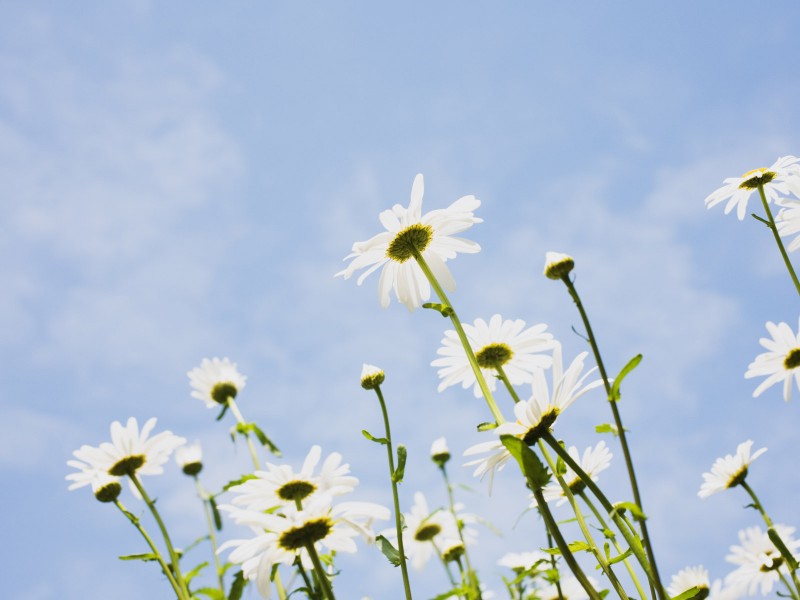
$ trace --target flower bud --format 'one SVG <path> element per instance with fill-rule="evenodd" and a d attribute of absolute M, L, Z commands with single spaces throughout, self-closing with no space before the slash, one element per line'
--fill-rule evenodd
<path fill-rule="evenodd" d="M 184 474 L 191 476 L 196 476 L 202 469 L 202 451 L 199 443 L 183 446 L 176 449 L 175 454 L 175 459 L 177 463 L 181 468 Z"/>
<path fill-rule="evenodd" d="M 364 363 L 362 367 L 361 380 L 361 385 L 363 389 L 370 390 L 375 389 L 381 385 L 385 379 L 385 374 L 383 370 L 378 367 Z"/>
<path fill-rule="evenodd" d="M 566 254 L 549 251 L 546 253 L 544 273 L 548 278 L 555 280 L 560 280 L 567 276 L 574 268 L 574 261 L 572 257 Z"/>
<path fill-rule="evenodd" d="M 438 466 L 443 467 L 449 460 L 451 456 L 444 437 L 440 437 L 433 441 L 431 448 L 431 458 Z"/>
<path fill-rule="evenodd" d="M 94 495 L 97 500 L 104 503 L 114 502 L 120 495 L 122 488 L 118 478 L 97 473 L 99 474 L 93 480 L 91 484 Z"/>

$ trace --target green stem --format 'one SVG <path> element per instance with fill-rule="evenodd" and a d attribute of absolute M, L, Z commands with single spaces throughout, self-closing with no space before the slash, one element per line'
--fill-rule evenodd
<path fill-rule="evenodd" d="M 283 585 L 280 576 L 279 571 L 276 570 L 273 582 L 276 588 L 278 594 L 279 600 L 286 600 L 287 596 Z"/>
<path fill-rule="evenodd" d="M 415 259 L 431 285 L 437 294 L 442 303 L 448 307 L 448 312 L 471 366 L 477 382 L 492 413 L 498 425 L 506 421 L 496 404 L 486 382 L 462 325 L 455 311 L 446 294 L 438 282 L 421 253 L 414 248 L 412 252 Z"/>
<path fill-rule="evenodd" d="M 316 551 L 313 543 L 308 543 L 305 547 L 308 552 L 314 566 L 320 586 L 323 590 L 325 597 L 329 600 L 336 600 L 327 574 Z"/>
<path fill-rule="evenodd" d="M 400 564 L 404 588 L 405 596 L 407 600 L 412 598 L 406 558 L 404 548 L 402 524 L 398 490 L 397 483 L 395 479 L 394 452 L 393 450 L 389 419 L 385 401 L 379 385 L 376 385 L 374 389 L 377 395 L 380 405 L 384 422 L 387 445 L 386 443 L 387 450 L 394 507 L 395 522 L 400 560 Z"/>
<path fill-rule="evenodd" d="M 445 464 L 439 464 L 447 488 L 450 511 L 456 523 L 460 541 L 464 549 L 464 557 L 467 569 L 469 586 L 473 591 L 475 595 L 470 597 L 478 600 L 482 600 L 480 588 L 476 573 L 472 568 L 466 543 L 463 536 L 463 525 L 459 519 L 456 511 L 452 485 L 451 484 L 447 473 Z"/>
<path fill-rule="evenodd" d="M 768 227 L 772 232 L 775 240 L 785 264 L 797 291 L 800 295 L 800 283 L 778 232 L 776 224 L 771 211 L 763 188 L 763 184 L 759 184 L 758 188 L 763 207 L 768 217 Z"/>
<path fill-rule="evenodd" d="M 601 376 L 616 426 L 631 486 L 635 504 L 644 512 L 643 505 L 628 443 L 617 404 L 612 395 L 611 383 L 606 371 L 591 325 L 578 293 L 567 273 L 562 279 L 581 316 L 592 351 Z M 661 582 L 647 527 L 644 520 L 638 520 L 642 533 L 642 539 L 652 570 L 652 582 L 655 587 L 655 591 L 660 600 L 667 600 L 668 597 Z"/>
<path fill-rule="evenodd" d="M 209 499 L 211 497 L 200 482 L 198 477 L 195 474 L 193 477 L 197 492 L 202 501 L 205 515 L 209 531 L 209 539 L 211 543 L 220 591 L 225 595 L 224 574 L 217 551 L 218 547 L 216 536 L 216 530 Z"/>
<path fill-rule="evenodd" d="M 302 565 L 302 561 L 298 555 L 294 563 L 299 573 L 305 584 L 307 590 L 309 590 L 308 594 L 310 598 L 317 599 L 318 593 L 315 589 L 315 587 L 312 582 Z"/>
<path fill-rule="evenodd" d="M 515 389 L 513 387 L 504 370 L 501 365 L 498 365 L 495 367 L 499 377 L 504 384 L 509 393 L 514 401 L 515 404 L 519 403 L 521 400 Z"/>
<path fill-rule="evenodd" d="M 256 448 L 248 432 L 242 435 L 245 437 L 254 466 L 256 470 L 260 470 L 261 466 Z M 227 402 L 238 423 L 244 426 L 247 424 L 233 397 L 229 397 Z"/>
<path fill-rule="evenodd" d="M 555 584 L 558 595 L 559 600 L 565 600 L 561 587 L 560 580 L 560 576 L 558 572 L 556 563 L 556 559 L 555 555 L 550 554 L 550 560 L 552 568 L 556 573 L 556 577 Z M 551 533 L 546 528 L 546 535 L 548 544 L 548 548 L 553 548 L 553 539 Z"/>
<path fill-rule="evenodd" d="M 169 553 L 174 576 L 180 588 L 187 599 L 192 595 L 189 592 L 188 587 L 184 580 L 180 569 L 179 558 L 172 543 L 165 525 L 160 515 L 155 506 L 155 502 L 150 498 L 139 480 L 134 473 L 130 473 L 128 476 L 146 503 L 150 511 L 157 523 Z"/>
<path fill-rule="evenodd" d="M 131 513 L 117 500 L 113 502 L 123 514 L 136 528 L 145 540 L 169 581 L 172 586 L 174 591 L 179 599 L 185 598 L 182 590 L 178 583 L 175 579 L 169 567 L 164 560 L 161 554 L 155 545 L 152 539 L 141 525 L 140 520 Z"/>

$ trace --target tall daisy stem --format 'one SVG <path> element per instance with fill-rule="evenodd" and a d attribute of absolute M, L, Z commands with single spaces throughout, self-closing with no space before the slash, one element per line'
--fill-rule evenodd
<path fill-rule="evenodd" d="M 495 368 L 497 372 L 499 377 L 504 384 L 507 390 L 511 396 L 515 404 L 519 403 L 521 400 L 515 389 L 513 387 L 503 369 L 499 364 Z"/>
<path fill-rule="evenodd" d="M 313 543 L 308 543 L 305 547 L 308 552 L 314 566 L 319 584 L 323 591 L 327 600 L 335 600 L 335 599 L 329 578 L 323 566 L 315 547 Z"/>
<path fill-rule="evenodd" d="M 183 578 L 180 568 L 178 555 L 172 543 L 166 527 L 158 511 L 155 506 L 155 502 L 150 498 L 139 480 L 134 473 L 129 473 L 129 477 L 147 505 L 150 511 L 157 523 L 169 553 L 173 574 L 180 588 L 187 599 L 191 596 L 186 583 Z"/>
<path fill-rule="evenodd" d="M 389 419 L 385 401 L 379 385 L 375 385 L 374 389 L 376 393 L 380 404 L 384 422 L 389 466 L 394 506 L 395 522 L 397 537 L 400 562 L 405 595 L 407 600 L 412 600 L 411 591 L 403 539 L 403 532 L 399 499 L 397 482 L 395 478 L 394 453 L 392 443 Z"/>
<path fill-rule="evenodd" d="M 560 576 L 556 576 L 555 584 L 559 600 L 565 600 L 561 586 L 560 580 Z M 550 559 L 551 567 L 556 574 L 558 575 L 557 570 L 556 559 L 555 555 L 550 554 Z M 546 533 L 548 548 L 553 548 L 553 538 L 550 532 L 546 528 Z M 520 597 L 521 599 L 521 592 Z"/>
<path fill-rule="evenodd" d="M 251 438 L 249 433 L 242 433 L 248 446 L 252 461 L 256 470 L 262 469 L 258 456 L 257 450 Z M 227 402 L 230 409 L 239 424 L 245 427 L 247 424 L 233 397 L 229 397 Z"/>
<path fill-rule="evenodd" d="M 581 316 L 594 357 L 599 370 L 611 409 L 618 434 L 631 486 L 635 504 L 644 512 L 644 509 L 626 436 L 616 401 L 612 396 L 611 383 L 606 370 L 587 314 L 576 289 L 568 274 L 565 274 L 562 279 Z M 654 554 L 646 524 L 644 519 L 638 519 L 642 534 L 642 539 L 652 570 L 652 582 L 655 587 L 655 592 L 661 600 L 666 600 L 667 596 L 661 583 Z"/>
<path fill-rule="evenodd" d="M 224 572 L 217 552 L 218 548 L 215 523 L 212 513 L 210 495 L 200 482 L 198 477 L 195 474 L 193 477 L 197 492 L 203 504 L 204 511 L 209 531 L 209 538 L 212 548 L 220 591 L 225 595 L 224 577 L 223 579 Z"/>
<path fill-rule="evenodd" d="M 470 345 L 461 323 L 451 303 L 422 255 L 417 249 L 413 247 L 412 252 L 415 259 L 441 301 L 448 308 L 447 312 L 454 326 L 469 361 L 478 384 L 497 424 L 505 422 L 504 417 L 497 406 L 486 382 L 473 350 Z"/>
<path fill-rule="evenodd" d="M 450 511 L 456 523 L 460 541 L 464 549 L 464 556 L 467 572 L 468 585 L 474 594 L 470 596 L 470 600 L 482 600 L 479 582 L 476 573 L 472 568 L 465 540 L 463 534 L 463 526 L 456 511 L 452 485 L 448 476 L 445 463 L 441 463 L 439 466 L 445 482 L 448 494 L 449 506 Z"/>
<path fill-rule="evenodd" d="M 170 568 L 165 562 L 163 557 L 155 545 L 152 539 L 142 526 L 139 519 L 131 513 L 117 500 L 113 502 L 123 514 L 136 528 L 145 540 L 162 569 L 163 572 L 170 582 L 177 597 L 182 600 L 184 599 L 188 600 L 188 596 L 184 596 L 183 592 L 177 581 L 176 581 Z"/>
<path fill-rule="evenodd" d="M 800 294 L 800 282 L 787 253 L 778 231 L 772 212 L 770 208 L 764 191 L 763 184 L 759 184 L 758 189 L 762 202 L 763 207 L 768 218 L 767 225 L 772 232 L 775 240 L 784 262 L 791 277 L 797 292 Z"/>

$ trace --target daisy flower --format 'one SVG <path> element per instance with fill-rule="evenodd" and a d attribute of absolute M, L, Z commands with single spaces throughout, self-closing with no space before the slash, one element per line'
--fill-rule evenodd
<path fill-rule="evenodd" d="M 697 587 L 699 591 L 693 600 L 702 600 L 709 595 L 710 582 L 707 570 L 701 566 L 686 567 L 673 576 L 667 590 L 670 597 L 675 597 L 692 588 Z"/>
<path fill-rule="evenodd" d="M 437 465 L 444 466 L 450 459 L 451 455 L 445 437 L 440 437 L 433 441 L 430 451 L 431 458 Z"/>
<path fill-rule="evenodd" d="M 798 192 L 798 178 L 800 178 L 800 159 L 794 156 L 780 157 L 770 168 L 760 168 L 749 171 L 740 177 L 726 178 L 723 186 L 710 194 L 705 200 L 706 207 L 710 208 L 716 205 L 728 201 L 723 212 L 728 215 L 736 206 L 738 219 L 743 220 L 746 213 L 748 201 L 752 193 L 757 191 L 761 184 L 768 202 L 775 202 L 782 196 Z"/>
<path fill-rule="evenodd" d="M 480 443 L 469 448 L 464 452 L 465 456 L 488 453 L 487 457 L 465 463 L 465 466 L 476 466 L 473 476 L 483 478 L 487 473 L 490 475 L 489 488 L 491 490 L 495 470 L 500 470 L 504 467 L 511 455 L 499 439 L 504 434 L 513 435 L 521 439 L 528 445 L 533 445 L 546 433 L 550 431 L 560 413 L 588 391 L 602 385 L 602 380 L 596 380 L 588 384 L 583 383 L 594 372 L 594 368 L 581 376 L 588 353 L 584 352 L 577 356 L 565 372 L 563 369 L 560 343 L 556 342 L 553 355 L 552 374 L 553 387 L 551 392 L 543 371 L 539 370 L 535 371 L 532 385 L 533 395 L 529 400 L 514 404 L 515 422 L 504 422 L 492 431 L 497 439 L 492 441 Z"/>
<path fill-rule="evenodd" d="M 800 201 L 784 199 L 781 203 L 783 207 L 776 216 L 776 224 L 779 234 L 784 237 L 800 233 Z M 799 235 L 787 245 L 787 250 L 790 252 L 800 248 L 800 235 Z M 800 193 L 795 194 L 800 196 Z"/>
<path fill-rule="evenodd" d="M 262 511 L 288 505 L 294 506 L 297 501 L 304 501 L 313 494 L 327 494 L 331 496 L 343 495 L 352 492 L 358 484 L 358 479 L 350 474 L 349 464 L 342 464 L 342 456 L 338 453 L 331 453 L 321 465 L 319 474 L 314 475 L 314 471 L 321 459 L 321 447 L 315 444 L 307 455 L 299 472 L 295 472 L 290 465 L 277 465 L 267 462 L 265 471 L 255 471 L 254 477 L 239 485 L 231 487 L 229 491 L 235 495 L 232 501 L 232 505 L 243 506 L 250 511 Z"/>
<path fill-rule="evenodd" d="M 361 385 L 364 389 L 369 390 L 379 387 L 385 381 L 385 374 L 383 370 L 376 366 L 365 363 L 362 364 Z"/>
<path fill-rule="evenodd" d="M 552 251 L 547 251 L 545 258 L 544 275 L 550 279 L 559 280 L 570 273 L 574 267 L 574 259 L 569 255 Z"/>
<path fill-rule="evenodd" d="M 538 591 L 537 597 L 541 600 L 558 600 L 563 597 L 563 600 L 588 600 L 589 596 L 586 591 L 577 579 L 573 576 L 565 576 L 560 581 L 561 595 L 559 595 L 559 591 L 555 584 L 541 587 Z M 590 584 L 596 590 L 598 586 L 598 582 L 592 577 L 587 577 Z"/>
<path fill-rule="evenodd" d="M 92 465 L 76 460 L 69 460 L 66 465 L 77 469 L 77 472 L 68 474 L 65 479 L 72 482 L 68 488 L 69 491 L 90 485 L 95 498 L 101 502 L 114 502 L 121 492 L 121 485 L 118 478 L 98 469 Z"/>
<path fill-rule="evenodd" d="M 358 286 L 373 272 L 382 268 L 378 286 L 378 294 L 382 308 L 390 304 L 390 293 L 393 289 L 398 300 L 411 311 L 430 298 L 430 284 L 414 257 L 415 252 L 420 253 L 443 288 L 449 291 L 455 290 L 455 282 L 445 262 L 460 253 L 476 253 L 481 249 L 477 243 L 454 236 L 483 221 L 472 214 L 481 204 L 473 195 L 461 197 L 445 209 L 433 210 L 423 215 L 421 209 L 424 187 L 422 174 L 418 174 L 413 182 L 409 206 L 405 208 L 398 204 L 380 214 L 379 218 L 386 231 L 366 241 L 355 243 L 345 260 L 352 259 L 348 266 L 335 275 L 348 279 L 358 270 L 367 268 L 357 279 Z"/>
<path fill-rule="evenodd" d="M 114 477 L 120 477 L 126 475 L 155 475 L 163 473 L 162 465 L 168 461 L 172 452 L 186 442 L 185 438 L 174 435 L 168 430 L 149 437 L 156 424 L 156 418 L 149 419 L 140 430 L 136 418 L 130 417 L 125 427 L 117 420 L 110 425 L 111 442 L 104 442 L 98 447 L 85 445 L 72 453 L 79 461 L 73 461 L 72 466 L 81 461 L 92 468 Z"/>
<path fill-rule="evenodd" d="M 512 385 L 532 382 L 534 371 L 550 367 L 552 358 L 542 353 L 553 348 L 553 335 L 545 332 L 547 325 L 539 324 L 526 329 L 524 320 L 505 320 L 497 313 L 487 322 L 479 318 L 472 325 L 464 324 L 463 328 L 490 390 L 495 391 L 499 367 L 505 373 Z M 475 397 L 480 397 L 482 392 L 457 333 L 453 330 L 447 330 L 437 354 L 441 356 L 430 364 L 435 367 L 442 367 L 437 371 L 441 381 L 438 387 L 440 392 L 450 386 L 460 384 L 464 390 L 472 386 Z"/>
<path fill-rule="evenodd" d="M 538 551 L 531 552 L 515 553 L 507 553 L 496 563 L 500 566 L 505 567 L 517 572 L 527 571 L 544 562 L 549 565 L 549 558 L 545 553 Z"/>
<path fill-rule="evenodd" d="M 193 444 L 182 446 L 176 449 L 175 454 L 175 460 L 178 465 L 186 475 L 193 476 L 199 474 L 202 469 L 202 450 L 199 441 Z"/>
<path fill-rule="evenodd" d="M 768 376 L 759 385 L 753 393 L 753 397 L 757 397 L 764 391 L 778 382 L 783 382 L 783 397 L 786 402 L 790 400 L 793 380 L 800 390 L 800 335 L 795 334 L 788 324 L 782 322 L 777 325 L 771 322 L 767 322 L 766 327 L 772 339 L 762 338 L 758 342 L 769 351 L 758 355 L 748 367 L 745 378 Z"/>
<path fill-rule="evenodd" d="M 584 472 L 595 482 L 598 478 L 598 474 L 609 467 L 613 455 L 606 446 L 604 441 L 600 441 L 594 448 L 588 447 L 580 457 L 577 447 L 572 446 L 568 449 L 568 453 L 579 465 Z M 546 501 L 558 500 L 557 505 L 561 505 L 567 501 L 564 491 L 556 481 L 543 488 L 543 494 Z M 563 478 L 573 494 L 577 494 L 585 488 L 585 482 L 568 466 Z M 535 502 L 532 507 L 536 506 Z"/>
<path fill-rule="evenodd" d="M 207 408 L 212 408 L 218 404 L 225 405 L 229 399 L 235 399 L 238 393 L 245 387 L 246 377 L 239 372 L 236 365 L 227 358 L 220 359 L 216 357 L 212 359 L 203 359 L 200 366 L 193 369 L 187 373 L 192 389 L 191 396 L 203 401 Z"/>
<path fill-rule="evenodd" d="M 727 575 L 724 583 L 743 594 L 753 595 L 757 592 L 763 596 L 769 593 L 782 576 L 788 576 L 789 571 L 785 561 L 778 550 L 769 538 L 768 534 L 756 526 L 739 531 L 739 546 L 730 546 L 731 553 L 726 557 L 726 561 L 739 566 L 735 570 Z M 800 541 L 792 539 L 795 528 L 776 524 L 774 528 L 791 553 L 797 557 L 796 551 L 800 545 Z"/>
<path fill-rule="evenodd" d="M 697 496 L 704 498 L 729 488 L 734 487 L 744 481 L 747 475 L 749 465 L 757 458 L 767 451 L 767 448 L 762 448 L 751 454 L 752 440 L 748 440 L 738 445 L 735 455 L 728 455 L 715 461 L 710 472 L 702 474 L 704 481 Z"/>

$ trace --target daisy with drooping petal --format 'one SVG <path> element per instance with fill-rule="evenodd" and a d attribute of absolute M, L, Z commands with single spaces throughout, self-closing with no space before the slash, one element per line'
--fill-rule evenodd
<path fill-rule="evenodd" d="M 489 486 L 490 491 L 495 470 L 501 470 L 507 462 L 511 455 L 499 439 L 502 434 L 513 435 L 521 439 L 528 445 L 533 445 L 546 433 L 550 431 L 560 413 L 587 392 L 602 385 L 602 380 L 596 380 L 587 384 L 583 383 L 597 369 L 593 368 L 583 375 L 584 361 L 588 355 L 586 351 L 577 356 L 566 371 L 563 371 L 561 345 L 556 341 L 553 355 L 552 374 L 553 387 L 551 392 L 543 370 L 535 371 L 532 385 L 533 395 L 529 400 L 520 402 L 514 405 L 516 421 L 503 423 L 492 430 L 495 440 L 474 445 L 464 452 L 465 456 L 488 453 L 487 457 L 465 463 L 465 467 L 477 465 L 473 475 L 482 478 L 488 473 L 490 477 Z"/>
<path fill-rule="evenodd" d="M 225 405 L 229 399 L 235 399 L 238 393 L 245 387 L 246 377 L 238 372 L 237 365 L 226 358 L 220 359 L 216 357 L 212 359 L 202 359 L 200 367 L 195 368 L 188 372 L 190 384 L 193 389 L 191 396 L 204 401 L 207 408 L 212 408 L 217 405 Z"/>
<path fill-rule="evenodd" d="M 461 197 L 445 209 L 439 209 L 422 214 L 421 208 L 424 189 L 423 176 L 418 173 L 413 182 L 409 207 L 405 208 L 398 204 L 380 214 L 379 218 L 386 231 L 364 242 L 356 242 L 345 260 L 352 259 L 349 266 L 335 275 L 348 279 L 358 270 L 366 269 L 357 279 L 358 286 L 373 272 L 382 268 L 378 288 L 379 301 L 384 308 L 390 304 L 390 293 L 393 289 L 398 300 L 411 311 L 430 298 L 430 284 L 414 257 L 416 252 L 421 255 L 442 287 L 448 291 L 455 290 L 455 282 L 445 262 L 460 253 L 476 253 L 481 249 L 477 243 L 454 236 L 483 220 L 474 216 L 474 212 L 481 204 L 473 195 Z"/>
<path fill-rule="evenodd" d="M 697 496 L 704 498 L 740 484 L 744 481 L 747 475 L 749 465 L 757 458 L 767 451 L 767 448 L 762 448 L 751 454 L 752 440 L 748 440 L 738 445 L 735 455 L 728 455 L 715 461 L 710 472 L 702 474 L 704 481 Z"/>
<path fill-rule="evenodd" d="M 726 561 L 739 566 L 725 577 L 725 584 L 743 594 L 753 595 L 757 592 L 763 596 L 768 594 L 780 579 L 790 574 L 786 562 L 767 534 L 757 526 L 748 528 L 739 532 L 740 546 L 730 546 L 731 553 L 726 557 Z M 773 527 L 785 545 L 795 558 L 800 558 L 796 552 L 800 546 L 800 541 L 793 539 L 795 528 L 778 524 Z"/>
<path fill-rule="evenodd" d="M 321 447 L 315 444 L 310 450 L 299 472 L 295 472 L 289 465 L 266 463 L 267 470 L 255 471 L 254 477 L 237 486 L 231 487 L 229 491 L 236 495 L 231 502 L 237 506 L 242 506 L 251 511 L 261 511 L 273 509 L 280 506 L 293 505 L 299 501 L 304 502 L 314 494 L 342 495 L 352 492 L 358 484 L 358 479 L 350 474 L 349 464 L 342 464 L 342 455 L 335 452 L 330 454 L 322 464 L 319 475 L 315 475 L 314 471 L 321 458 Z"/>
<path fill-rule="evenodd" d="M 546 332 L 547 324 L 539 324 L 526 329 L 524 320 L 504 320 L 498 313 L 487 322 L 479 318 L 472 325 L 464 324 L 463 328 L 490 390 L 495 391 L 498 369 L 502 369 L 512 386 L 532 382 L 534 372 L 549 367 L 552 362 L 551 357 L 542 353 L 553 348 L 553 336 Z M 439 368 L 438 373 L 441 381 L 437 389 L 441 392 L 449 386 L 460 384 L 465 390 L 472 385 L 475 397 L 480 397 L 482 393 L 474 372 L 456 331 L 447 330 L 437 353 L 441 357 L 434 360 L 431 365 Z"/>
<path fill-rule="evenodd" d="M 780 157 L 770 168 L 760 168 L 749 171 L 740 177 L 726 178 L 723 186 L 710 194 L 705 200 L 706 207 L 710 208 L 720 203 L 727 201 L 724 211 L 726 215 L 736 208 L 738 220 L 744 220 L 748 201 L 752 193 L 762 186 L 768 202 L 774 203 L 781 197 L 800 190 L 797 183 L 800 176 L 799 158 L 791 156 Z"/>
<path fill-rule="evenodd" d="M 670 597 L 675 597 L 689 590 L 694 587 L 698 587 L 698 593 L 694 596 L 693 600 L 704 600 L 709 594 L 710 584 L 708 572 L 703 566 L 696 566 L 694 567 L 686 567 L 673 576 L 667 590 Z"/>
<path fill-rule="evenodd" d="M 150 418 L 139 431 L 137 419 L 131 416 L 124 427 L 119 421 L 115 421 L 110 425 L 111 442 L 104 442 L 98 447 L 85 445 L 72 453 L 75 457 L 95 469 L 115 477 L 127 475 L 155 475 L 163 473 L 163 464 L 167 462 L 172 452 L 186 442 L 185 438 L 174 435 L 168 430 L 149 437 L 156 424 L 157 418 Z"/>
<path fill-rule="evenodd" d="M 783 382 L 783 397 L 786 402 L 790 400 L 793 380 L 800 390 L 800 333 L 794 333 L 788 324 L 782 322 L 777 325 L 771 322 L 767 322 L 766 327 L 772 339 L 762 338 L 758 342 L 769 351 L 758 355 L 748 367 L 745 378 L 768 376 L 759 385 L 753 393 L 753 397 L 757 397 L 764 391 L 778 382 Z"/>
<path fill-rule="evenodd" d="M 576 446 L 572 446 L 568 449 L 568 453 L 579 465 L 584 472 L 595 482 L 598 478 L 598 474 L 609 467 L 613 456 L 606 446 L 604 441 L 600 441 L 595 447 L 586 448 L 581 457 Z M 564 491 L 556 481 L 543 488 L 543 495 L 546 501 L 558 500 L 557 505 L 561 505 L 567 501 Z M 563 478 L 573 494 L 577 494 L 585 488 L 585 482 L 568 466 Z M 531 506 L 536 507 L 535 501 Z"/>

